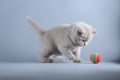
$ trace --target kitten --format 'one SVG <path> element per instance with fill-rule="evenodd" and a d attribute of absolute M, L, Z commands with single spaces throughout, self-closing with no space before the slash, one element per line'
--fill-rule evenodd
<path fill-rule="evenodd" d="M 71 24 L 66 24 L 60 25 L 47 31 L 46 31 L 43 29 L 37 24 L 29 17 L 27 17 L 27 19 L 30 25 L 38 32 L 41 37 L 42 45 L 42 50 L 39 57 L 39 61 L 42 63 L 50 63 L 55 62 L 55 58 L 60 58 L 58 57 L 57 56 L 57 55 L 66 57 L 67 59 L 76 63 L 80 63 L 81 62 L 80 53 L 81 47 L 85 46 L 92 40 L 93 34 L 97 33 L 96 32 L 95 29 L 94 29 L 89 25 L 83 22 L 79 22 Z"/>

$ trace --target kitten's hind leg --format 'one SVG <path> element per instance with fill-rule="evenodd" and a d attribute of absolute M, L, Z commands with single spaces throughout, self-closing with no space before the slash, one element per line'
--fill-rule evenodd
<path fill-rule="evenodd" d="M 47 51 L 43 51 L 40 53 L 39 60 L 40 63 L 49 63 L 49 56 L 52 54 L 50 52 L 46 50 Z"/>
<path fill-rule="evenodd" d="M 49 58 L 49 62 L 51 63 L 55 62 L 53 63 L 60 63 L 64 62 L 64 57 L 61 55 L 51 55 Z"/>

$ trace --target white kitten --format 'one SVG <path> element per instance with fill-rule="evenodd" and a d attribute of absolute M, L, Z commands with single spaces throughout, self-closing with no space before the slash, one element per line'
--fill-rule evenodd
<path fill-rule="evenodd" d="M 94 33 L 96 33 L 95 29 L 94 29 L 89 25 L 83 22 L 79 22 L 71 24 L 60 25 L 47 31 L 46 31 L 43 29 L 38 25 L 30 18 L 28 16 L 28 21 L 33 28 L 38 32 L 41 37 L 42 43 L 42 50 L 39 57 L 39 61 L 43 63 L 46 62 L 56 62 L 54 61 L 56 58 L 59 59 L 63 59 L 59 57 L 58 58 L 57 55 L 61 55 L 72 61 L 77 63 L 81 62 L 80 55 L 80 51 L 81 47 L 87 45 L 92 39 Z"/>

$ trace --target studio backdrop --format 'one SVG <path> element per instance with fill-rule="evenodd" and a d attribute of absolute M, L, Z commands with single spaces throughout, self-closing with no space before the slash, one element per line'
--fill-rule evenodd
<path fill-rule="evenodd" d="M 0 0 L 0 62 L 37 62 L 38 54 L 39 56 L 40 48 L 43 46 L 40 46 L 40 38 L 38 35 L 32 28 L 28 23 L 26 19 L 26 16 L 30 16 L 40 24 L 43 28 L 47 30 L 57 25 L 67 23 L 71 24 L 77 21 L 83 21 L 91 25 L 95 28 L 97 33 L 95 35 L 92 41 L 88 46 L 84 47 L 83 48 L 81 52 L 81 58 L 85 61 L 89 62 L 89 57 L 91 53 L 95 53 L 97 52 L 101 54 L 102 56 L 102 61 L 120 61 L 120 0 Z"/>

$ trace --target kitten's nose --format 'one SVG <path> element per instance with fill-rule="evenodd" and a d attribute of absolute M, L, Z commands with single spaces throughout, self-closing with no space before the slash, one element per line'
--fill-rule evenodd
<path fill-rule="evenodd" d="M 82 42 L 86 42 L 87 41 L 83 39 Z"/>

